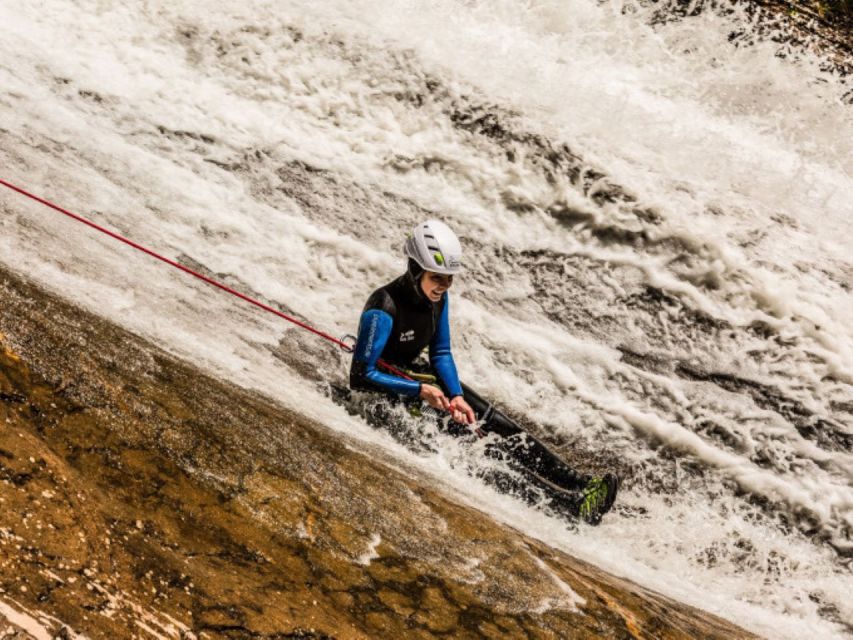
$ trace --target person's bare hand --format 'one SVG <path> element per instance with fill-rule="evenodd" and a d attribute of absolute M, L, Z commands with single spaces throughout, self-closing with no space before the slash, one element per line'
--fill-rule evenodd
<path fill-rule="evenodd" d="M 465 400 L 463 396 L 459 395 L 453 398 L 449 403 L 449 410 L 454 421 L 460 424 L 469 425 L 476 423 L 476 417 L 473 410 Z"/>
<path fill-rule="evenodd" d="M 420 398 L 426 402 L 433 408 L 446 411 L 450 411 L 450 402 L 441 390 L 441 389 L 435 386 L 427 384 L 421 384 Z"/>

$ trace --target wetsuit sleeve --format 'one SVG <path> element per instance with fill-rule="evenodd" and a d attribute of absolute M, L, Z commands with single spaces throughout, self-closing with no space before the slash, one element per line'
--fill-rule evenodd
<path fill-rule="evenodd" d="M 361 316 L 356 347 L 353 356 L 352 376 L 359 377 L 384 390 L 394 393 L 413 397 L 419 395 L 420 389 L 420 383 L 413 380 L 407 380 L 398 376 L 382 372 L 377 368 L 377 363 L 390 335 L 393 325 L 393 318 L 387 312 L 377 309 L 367 309 Z"/>
<path fill-rule="evenodd" d="M 463 394 L 456 367 L 451 351 L 450 344 L 449 311 L 449 297 L 445 297 L 444 304 L 435 333 L 429 347 L 430 363 L 446 386 L 450 398 Z"/>

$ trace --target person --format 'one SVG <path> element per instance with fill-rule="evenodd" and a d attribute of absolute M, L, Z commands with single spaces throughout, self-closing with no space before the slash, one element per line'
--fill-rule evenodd
<path fill-rule="evenodd" d="M 455 233 L 440 220 L 427 220 L 414 228 L 405 243 L 404 252 L 408 259 L 406 272 L 370 295 L 361 314 L 350 370 L 350 389 L 380 392 L 395 400 L 410 402 L 422 401 L 437 411 L 449 413 L 448 432 L 457 435 L 474 432 L 480 436 L 497 435 L 491 451 L 553 494 L 569 494 L 572 513 L 595 525 L 611 507 L 618 488 L 618 479 L 612 474 L 596 477 L 580 474 L 570 467 L 544 445 L 472 389 L 460 381 L 451 348 L 449 319 L 450 303 L 448 291 L 462 268 L 462 247 Z M 428 365 L 419 364 L 419 356 L 428 348 Z"/>

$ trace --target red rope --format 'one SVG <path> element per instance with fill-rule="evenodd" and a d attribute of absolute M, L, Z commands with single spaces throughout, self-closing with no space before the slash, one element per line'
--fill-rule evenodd
<path fill-rule="evenodd" d="M 261 302 L 179 263 L 153 251 L 103 227 L 79 215 L 73 213 L 47 200 L 33 194 L 0 178 L 0 184 L 20 194 L 44 205 L 136 249 L 222 290 L 292 323 L 337 345 L 347 351 L 353 351 L 351 347 L 341 340 L 332 336 L 270 306 Z M 400 370 L 380 360 L 379 364 L 398 376 L 411 379 Z"/>

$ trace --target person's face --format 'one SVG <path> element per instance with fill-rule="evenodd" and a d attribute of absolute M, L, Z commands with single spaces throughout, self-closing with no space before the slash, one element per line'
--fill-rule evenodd
<path fill-rule="evenodd" d="M 430 301 L 434 302 L 438 302 L 442 296 L 452 284 L 453 280 L 453 276 L 434 273 L 426 270 L 421 279 L 421 289 Z"/>

